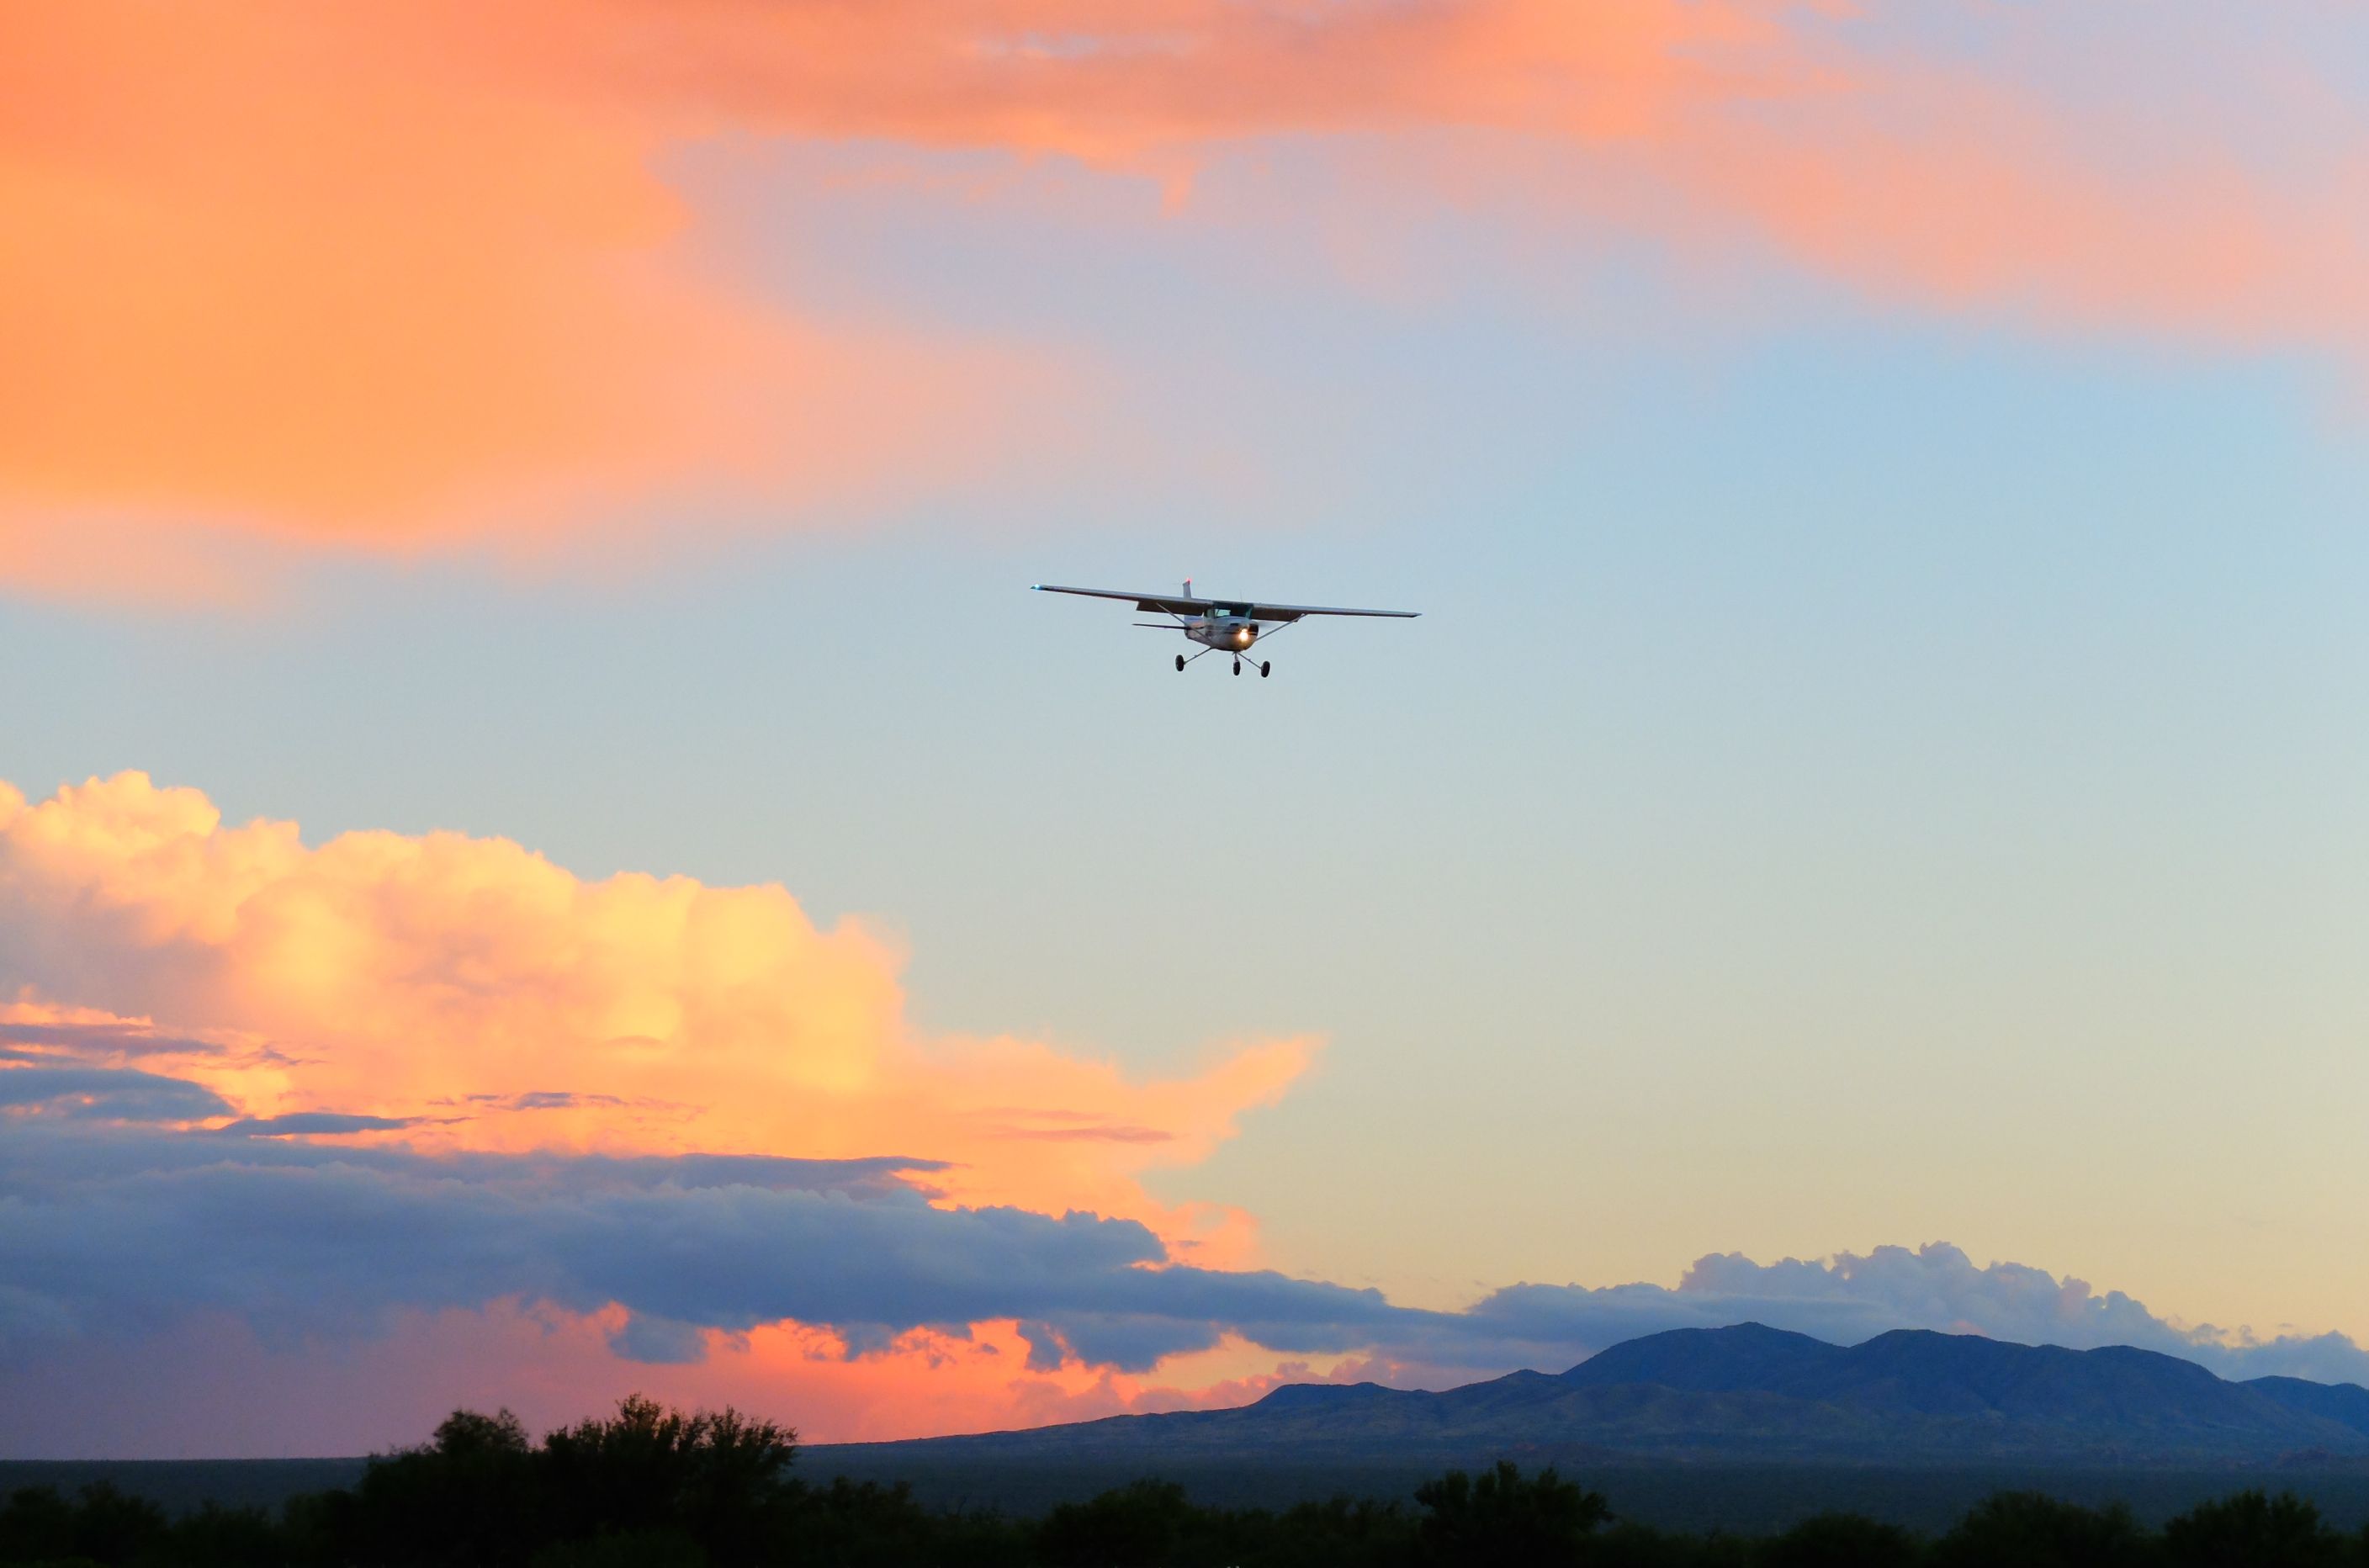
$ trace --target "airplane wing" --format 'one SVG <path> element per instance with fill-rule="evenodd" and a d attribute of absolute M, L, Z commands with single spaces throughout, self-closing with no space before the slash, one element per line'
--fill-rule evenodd
<path fill-rule="evenodd" d="M 1276 604 L 1038 584 L 1031 586 L 1036 590 L 1066 593 L 1132 602 L 1139 611 L 1191 616 L 1216 610 L 1244 618 L 1273 622 L 1294 622 L 1311 615 L 1415 618 L 1419 612 Z"/>
<path fill-rule="evenodd" d="M 1337 616 L 1416 618 L 1422 612 L 1410 611 L 1273 604 L 1260 602 L 1218 601 L 1220 606 L 1234 614 L 1263 621 L 1294 622 L 1305 616 Z"/>

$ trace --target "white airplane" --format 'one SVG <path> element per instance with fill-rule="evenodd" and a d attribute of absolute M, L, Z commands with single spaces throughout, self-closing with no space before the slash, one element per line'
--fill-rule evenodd
<path fill-rule="evenodd" d="M 1201 653 L 1175 656 L 1175 669 L 1181 673 L 1187 664 L 1210 652 L 1224 650 L 1233 655 L 1233 673 L 1238 677 L 1243 669 L 1242 654 L 1260 639 L 1308 616 L 1341 616 L 1414 618 L 1418 612 L 1269 604 L 1245 601 L 1221 601 L 1194 596 L 1192 580 L 1187 578 L 1179 596 L 1036 584 L 1034 589 L 1134 602 L 1138 611 L 1167 614 L 1171 621 L 1134 624 L 1180 632 L 1190 640 L 1204 645 Z M 1271 674 L 1271 661 L 1254 663 L 1262 679 Z"/>

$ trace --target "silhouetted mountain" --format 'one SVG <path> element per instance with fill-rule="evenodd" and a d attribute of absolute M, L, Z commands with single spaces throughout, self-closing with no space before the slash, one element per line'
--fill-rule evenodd
<path fill-rule="evenodd" d="M 1242 1409 L 1117 1418 L 1028 1431 L 860 1447 L 961 1459 L 1059 1459 L 1271 1455 L 1296 1462 L 1381 1459 L 1481 1462 L 1501 1454 L 1572 1462 L 1608 1455 L 1922 1459 L 2041 1459 L 2139 1464 L 2197 1460 L 2260 1462 L 2299 1453 L 2369 1458 L 2369 1390 L 2280 1378 L 2232 1383 L 2187 1360 L 2126 1346 L 2078 1351 L 1917 1331 L 1895 1331 L 1848 1348 L 1754 1323 L 1727 1328 L 1671 1331 L 1615 1345 L 1558 1377 L 1528 1371 L 1436 1393 L 1364 1385 L 1289 1385 Z"/>
<path fill-rule="evenodd" d="M 2354 1384 L 2329 1385 L 2289 1377 L 2264 1377 L 2242 1384 L 2290 1407 L 2339 1422 L 2355 1431 L 2369 1436 L 2369 1390 Z"/>
<path fill-rule="evenodd" d="M 2226 1381 L 2192 1361 L 2125 1346 L 2080 1351 L 1919 1331 L 1894 1331 L 1848 1349 L 1753 1324 L 1735 1329 L 1675 1331 L 1615 1346 L 1564 1374 L 1564 1381 L 1596 1387 L 1647 1382 L 1700 1392 L 1760 1392 L 1895 1416 L 1941 1417 L 2103 1436 L 2123 1443 L 2162 1434 L 2209 1438 L 2214 1435 L 2301 1436 L 2293 1420 L 2328 1415 L 2251 1385 Z"/>

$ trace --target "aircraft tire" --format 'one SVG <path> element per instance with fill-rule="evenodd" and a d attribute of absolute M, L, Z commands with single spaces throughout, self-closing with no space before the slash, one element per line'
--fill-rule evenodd
<path fill-rule="evenodd" d="M 1233 663 L 1232 670 L 1232 673 L 1238 678 L 1242 672 L 1242 667 L 1240 660 L 1236 659 Z"/>
<path fill-rule="evenodd" d="M 1186 661 L 1185 657 L 1181 654 L 1175 656 L 1175 669 L 1180 673 L 1184 670 Z"/>
<path fill-rule="evenodd" d="M 1260 665 L 1260 672 L 1263 679 L 1271 675 L 1271 661 L 1262 661 Z"/>

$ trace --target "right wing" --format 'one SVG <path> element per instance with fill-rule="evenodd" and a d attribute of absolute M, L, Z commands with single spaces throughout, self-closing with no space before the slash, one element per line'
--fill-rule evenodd
<path fill-rule="evenodd" d="M 1132 602 L 1139 611 L 1183 615 L 1199 614 L 1219 606 L 1219 601 L 1206 599 L 1051 585 L 1031 585 L 1035 590 L 1071 594 Z"/>

